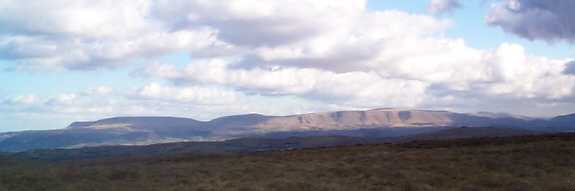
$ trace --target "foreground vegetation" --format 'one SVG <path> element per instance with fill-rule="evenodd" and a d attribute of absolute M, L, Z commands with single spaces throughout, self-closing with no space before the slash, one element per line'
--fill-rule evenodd
<path fill-rule="evenodd" d="M 363 145 L 342 147 L 256 153 L 240 155 L 216 156 L 206 156 L 184 155 L 147 158 L 118 158 L 103 160 L 59 162 L 55 163 L 27 161 L 15 162 L 9 159 L 0 159 L 0 191 L 39 190 L 80 190 L 84 191 L 97 190 L 109 191 L 120 190 L 144 191 L 149 190 L 236 190 L 240 191 L 255 190 L 280 190 L 290 191 L 307 190 L 314 191 L 331 190 L 335 191 L 364 190 L 556 190 L 575 190 L 575 135 L 562 135 L 560 136 L 536 136 L 509 138 L 488 138 L 463 140 L 414 142 L 401 144 Z"/>

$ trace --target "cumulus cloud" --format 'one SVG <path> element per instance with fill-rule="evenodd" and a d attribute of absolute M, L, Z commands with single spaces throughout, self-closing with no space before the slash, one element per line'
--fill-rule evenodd
<path fill-rule="evenodd" d="M 190 84 L 216 85 L 234 88 L 239 91 L 257 93 L 267 95 L 293 95 L 330 104 L 335 104 L 364 107 L 393 106 L 437 106 L 444 102 L 455 104 L 471 98 L 491 103 L 494 98 L 513 100 L 533 99 L 538 100 L 565 100 L 572 97 L 575 84 L 575 79 L 563 73 L 565 61 L 533 56 L 527 54 L 521 45 L 505 43 L 493 50 L 481 50 L 470 47 L 461 39 L 442 38 L 441 33 L 451 23 L 422 15 L 411 15 L 401 12 L 387 11 L 375 13 L 367 13 L 362 16 L 361 20 L 332 36 L 328 35 L 315 37 L 306 41 L 272 47 L 257 48 L 249 57 L 199 60 L 191 63 L 183 69 L 168 65 L 154 65 L 147 68 L 144 73 L 163 79 L 170 80 L 183 87 Z"/>
<path fill-rule="evenodd" d="M 354 21 L 354 17 L 361 15 L 366 7 L 366 0 L 307 0 L 299 1 L 285 0 L 267 1 L 249 0 L 239 1 L 217 0 L 210 1 L 190 0 L 165 0 L 158 2 L 152 10 L 153 15 L 166 22 L 173 28 L 183 28 L 201 26 L 209 26 L 217 30 L 220 38 L 227 42 L 242 46 L 272 46 L 304 40 L 338 28 L 342 25 L 347 25 Z"/>
<path fill-rule="evenodd" d="M 5 0 L 0 3 L 1 14 L 0 21 L 3 27 L 0 31 L 6 34 L 21 34 L 45 36 L 67 37 L 71 36 L 97 38 L 108 37 L 120 38 L 123 36 L 131 36 L 135 33 L 149 30 L 153 30 L 154 25 L 147 22 L 144 17 L 147 13 L 151 3 L 146 0 L 127 0 L 113 1 L 107 0 L 95 2 L 81 0 L 75 1 L 55 0 L 57 1 L 45 0 L 38 0 L 33 3 L 13 0 Z"/>
<path fill-rule="evenodd" d="M 184 85 L 191 84 L 216 85 L 230 87 L 240 91 L 262 94 L 270 96 L 276 96 L 295 95 L 322 102 L 333 103 L 338 103 L 342 105 L 370 107 L 376 105 L 399 106 L 411 107 L 415 106 L 425 98 L 425 91 L 427 83 L 414 80 L 390 79 L 382 78 L 374 72 L 354 72 L 338 73 L 310 68 L 297 68 L 289 67 L 243 69 L 232 68 L 230 63 L 220 59 L 213 59 L 190 64 L 182 71 L 168 65 L 157 65 L 149 67 L 146 71 L 147 75 L 154 76 L 173 81 Z"/>
<path fill-rule="evenodd" d="M 269 96 L 286 95 L 296 96 L 329 104 L 334 104 L 363 107 L 394 106 L 433 106 L 463 103 L 466 99 L 482 100 L 487 103 L 496 98 L 511 100 L 523 100 L 528 99 L 553 102 L 570 99 L 573 95 L 575 80 L 572 76 L 564 75 L 565 60 L 544 58 L 528 55 L 522 46 L 516 44 L 504 43 L 494 50 L 483 50 L 469 47 L 463 39 L 442 37 L 443 32 L 451 25 L 450 21 L 438 19 L 430 16 L 413 14 L 397 11 L 365 11 L 348 19 L 356 20 L 339 26 L 336 30 L 321 31 L 320 35 L 310 35 L 301 40 L 263 45 L 256 43 L 241 44 L 244 46 L 256 46 L 240 56 L 198 60 L 183 68 L 167 65 L 154 65 L 147 68 L 144 73 L 162 79 L 170 80 L 179 86 L 185 87 L 191 84 L 214 85 L 232 88 L 238 91 L 265 95 Z M 303 33 L 309 34 L 303 27 Z"/>
<path fill-rule="evenodd" d="M 181 69 L 171 65 L 151 65 L 142 72 L 150 76 L 168 80 L 183 87 L 190 85 L 214 85 L 234 88 L 238 91 L 256 93 L 272 96 L 294 95 L 330 104 L 336 103 L 343 105 L 366 107 L 375 107 L 383 105 L 416 107 L 432 100 L 450 97 L 450 99 L 464 99 L 469 96 L 478 97 L 505 97 L 511 99 L 523 99 L 532 98 L 552 100 L 572 98 L 575 82 L 575 77 L 563 74 L 565 65 L 562 61 L 526 55 L 523 47 L 515 44 L 504 44 L 493 51 L 483 51 L 466 48 L 460 44 L 451 52 L 446 47 L 442 53 L 429 52 L 430 57 L 424 57 L 413 60 L 395 61 L 402 65 L 377 65 L 366 71 L 336 72 L 315 68 L 305 68 L 278 66 L 265 68 L 261 67 L 247 69 L 234 67 L 238 61 L 231 59 L 213 59 L 196 61 Z M 433 91 L 438 87 L 442 87 L 442 92 Z M 461 92 L 467 92 L 462 97 Z"/>
<path fill-rule="evenodd" d="M 136 58 L 148 58 L 172 52 L 184 51 L 205 55 L 220 54 L 227 49 L 272 46 L 302 41 L 349 24 L 365 10 L 366 0 L 313 1 L 309 0 L 296 2 L 288 0 L 272 1 L 209 1 L 193 0 L 159 1 L 140 0 L 100 1 L 96 2 L 83 0 L 72 1 L 62 0 L 51 1 L 41 0 L 31 5 L 21 1 L 3 1 L 0 5 L 0 23 L 3 27 L 0 31 L 0 59 L 18 60 L 25 66 L 35 66 L 74 69 L 92 69 L 104 67 L 115 67 Z"/>
<path fill-rule="evenodd" d="M 59 68 L 89 70 L 105 67 L 115 67 L 139 58 L 151 58 L 176 51 L 199 52 L 209 51 L 210 48 L 225 49 L 231 47 L 217 39 L 215 30 L 200 26 L 183 30 L 170 30 L 164 23 L 150 15 L 151 10 L 155 5 L 153 1 L 141 0 L 100 1 L 96 2 L 81 0 L 74 1 L 60 0 L 53 1 L 43 0 L 36 1 L 32 4 L 21 1 L 9 1 L 0 2 L 0 23 L 3 27 L 0 31 L 0 59 L 9 60 L 20 63 L 22 67 L 45 68 Z"/>
<path fill-rule="evenodd" d="M 549 1 L 533 0 L 505 0 L 496 4 L 491 10 L 486 19 L 490 25 L 501 27 L 503 30 L 531 40 L 543 40 L 551 42 L 563 41 L 575 43 L 575 25 L 572 20 L 575 16 L 574 8 L 575 10 L 575 1 L 569 0 L 553 0 Z"/>
<path fill-rule="evenodd" d="M 432 17 L 421 15 L 414 15 L 398 11 L 387 11 L 383 12 L 369 12 L 364 14 L 360 17 L 351 25 L 342 25 L 337 30 L 328 32 L 304 42 L 300 42 L 273 47 L 261 47 L 255 50 L 255 54 L 260 60 L 253 61 L 251 64 L 262 64 L 267 65 L 271 64 L 286 65 L 300 67 L 308 67 L 319 68 L 339 72 L 343 72 L 357 70 L 369 70 L 370 65 L 380 64 L 371 61 L 379 54 L 384 51 L 392 54 L 398 52 L 399 46 L 417 41 L 424 38 L 441 35 L 442 32 L 451 25 L 451 22 L 444 20 L 439 20 Z M 412 52 L 400 56 L 411 56 Z"/>
<path fill-rule="evenodd" d="M 489 87 L 489 92 L 498 95 L 511 95 L 520 98 L 539 98 L 556 99 L 567 98 L 573 95 L 573 89 L 575 86 L 575 78 L 562 74 L 565 64 L 563 60 L 556 60 L 540 57 L 528 56 L 525 52 L 524 48 L 518 45 L 510 44 L 503 44 L 491 55 L 492 61 L 496 61 L 492 63 L 494 78 L 498 81 Z"/>
<path fill-rule="evenodd" d="M 227 90 L 219 88 L 193 87 L 178 88 L 176 87 L 167 86 L 157 83 L 150 83 L 138 89 L 132 97 L 145 99 L 156 100 L 162 100 L 180 102 L 203 105 L 211 105 L 232 104 L 238 100 L 241 95 L 237 92 Z"/>
<path fill-rule="evenodd" d="M 12 60 L 18 62 L 24 67 L 41 68 L 39 69 L 62 68 L 77 70 L 89 70 L 107 67 L 109 68 L 123 65 L 134 59 L 141 58 L 151 58 L 179 50 L 194 51 L 203 51 L 210 47 L 220 45 L 225 49 L 225 44 L 218 44 L 217 40 L 213 38 L 212 33 L 208 30 L 199 30 L 195 31 L 162 32 L 138 35 L 137 37 L 122 40 L 110 39 L 95 40 L 77 39 L 51 39 L 43 37 L 25 36 L 8 36 L 0 40 L 0 59 Z"/>
<path fill-rule="evenodd" d="M 553 59 L 529 55 L 520 44 L 504 43 L 489 51 L 468 46 L 464 39 L 444 37 L 453 21 L 424 14 L 415 14 L 399 11 L 374 11 L 366 9 L 366 0 L 276 0 L 272 1 L 250 0 L 237 1 L 221 0 L 170 0 L 148 1 L 144 0 L 92 1 L 39 0 L 37 4 L 26 6 L 20 1 L 0 1 L 0 25 L 7 26 L 0 29 L 0 59 L 18 62 L 22 66 L 38 66 L 87 70 L 105 67 L 119 67 L 135 59 L 152 60 L 166 54 L 186 51 L 193 60 L 185 66 L 170 64 L 146 64 L 135 74 L 151 78 L 146 81 L 159 81 L 129 90 L 119 90 L 107 87 L 96 87 L 86 91 L 69 93 L 31 101 L 21 98 L 22 103 L 29 102 L 28 107 L 53 113 L 73 114 L 85 111 L 86 115 L 158 114 L 188 116 L 194 113 L 210 116 L 234 113 L 257 112 L 272 114 L 285 114 L 320 110 L 381 107 L 478 108 L 496 111 L 526 111 L 510 104 L 531 102 L 538 107 L 558 108 L 573 99 L 575 92 L 575 78 L 566 59 Z M 488 20 L 494 25 L 525 32 L 517 23 L 527 23 L 536 5 L 541 5 L 536 12 L 561 10 L 543 2 L 510 0 L 496 5 Z M 458 1 L 433 1 L 429 8 L 439 11 L 450 11 L 459 6 Z M 565 27 L 559 32 L 567 35 L 569 27 Z"/>
<path fill-rule="evenodd" d="M 447 13 L 455 11 L 457 9 L 461 8 L 462 4 L 458 1 L 460 0 L 431 0 L 428 6 L 428 11 L 434 14 Z"/>

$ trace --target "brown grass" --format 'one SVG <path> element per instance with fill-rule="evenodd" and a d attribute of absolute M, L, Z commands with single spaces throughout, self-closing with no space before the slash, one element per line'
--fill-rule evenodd
<path fill-rule="evenodd" d="M 183 190 L 234 190 L 241 191 L 256 190 L 301 191 L 400 190 L 506 190 L 514 191 L 545 190 L 575 190 L 575 137 L 540 137 L 538 138 L 513 138 L 418 142 L 398 145 L 370 145 L 291 151 L 259 153 L 247 155 L 219 156 L 170 156 L 142 159 L 122 159 L 44 164 L 29 163 L 20 165 L 0 166 L 0 191 L 36 190 L 81 191 L 100 190 L 104 191 L 125 190 L 144 191 L 153 190 L 172 191 Z"/>

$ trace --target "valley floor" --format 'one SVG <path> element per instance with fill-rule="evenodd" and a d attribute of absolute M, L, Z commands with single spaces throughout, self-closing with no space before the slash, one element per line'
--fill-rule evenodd
<path fill-rule="evenodd" d="M 231 190 L 246 191 L 251 190 L 308 191 L 394 190 L 575 190 L 575 135 L 512 137 L 441 141 L 424 141 L 392 145 L 363 145 L 343 147 L 257 153 L 248 155 L 204 156 L 183 155 L 133 159 L 128 158 L 91 161 L 72 161 L 56 163 L 28 162 L 0 160 L 0 191 L 35 190 L 83 191 L 96 190 L 108 191 L 121 190 L 145 191 L 150 190 L 174 191 L 179 190 Z"/>

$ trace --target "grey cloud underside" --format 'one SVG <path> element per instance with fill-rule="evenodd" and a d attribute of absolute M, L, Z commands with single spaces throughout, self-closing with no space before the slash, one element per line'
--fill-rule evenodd
<path fill-rule="evenodd" d="M 349 19 L 349 15 L 360 14 L 365 7 L 365 1 L 354 1 L 320 2 L 329 6 L 319 6 L 315 1 L 302 1 L 295 3 L 288 1 L 262 2 L 177 0 L 175 1 L 122 0 L 115 2 L 106 1 L 95 3 L 79 0 L 72 4 L 62 0 L 51 1 L 41 0 L 29 6 L 17 1 L 8 1 L 0 3 L 0 25 L 5 26 L 0 29 L 0 50 L 3 50 L 0 59 L 17 60 L 24 66 L 35 65 L 46 67 L 60 67 L 70 69 L 97 69 L 101 67 L 113 67 L 138 58 L 153 58 L 174 52 L 186 51 L 198 56 L 218 56 L 222 54 L 231 55 L 237 54 L 232 50 L 278 46 L 303 41 L 337 27 L 339 22 Z"/>
<path fill-rule="evenodd" d="M 551 42 L 563 41 L 575 43 L 575 24 L 572 19 L 575 18 L 575 1 L 569 0 L 505 0 L 491 10 L 486 21 L 491 25 L 500 27 L 506 31 L 531 40 L 543 40 Z"/>
<path fill-rule="evenodd" d="M 564 71 L 565 74 L 574 75 L 575 75 L 575 61 L 570 61 L 572 62 L 568 62 L 566 65 L 566 67 Z"/>

